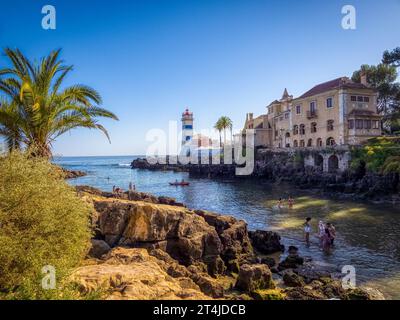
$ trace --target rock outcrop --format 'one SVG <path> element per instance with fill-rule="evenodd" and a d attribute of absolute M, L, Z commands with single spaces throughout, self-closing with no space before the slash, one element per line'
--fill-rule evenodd
<path fill-rule="evenodd" d="M 60 168 L 61 171 L 65 179 L 72 179 L 85 176 L 87 175 L 87 173 L 82 171 L 76 170 L 68 170 L 64 168 Z"/>
<path fill-rule="evenodd" d="M 153 164 L 148 161 L 144 158 L 139 158 L 134 160 L 133 160 L 131 164 L 131 168 L 136 169 L 142 169 L 156 171 L 168 171 L 183 172 L 188 171 L 188 166 L 180 164 L 169 164 L 167 160 L 165 164 L 157 163 Z"/>
<path fill-rule="evenodd" d="M 146 249 L 141 249 L 133 248 L 129 249 L 123 248 L 116 248 L 109 252 L 104 261 L 99 263 L 91 264 L 78 268 L 71 277 L 71 281 L 77 284 L 82 293 L 100 292 L 103 299 L 114 300 L 159 300 L 194 299 L 198 300 L 209 299 L 210 297 L 202 293 L 199 287 L 189 277 L 172 277 L 159 265 L 161 261 L 150 255 Z"/>
<path fill-rule="evenodd" d="M 97 240 L 104 240 L 110 247 L 121 246 L 146 248 L 150 250 L 159 249 L 167 253 L 181 264 L 185 266 L 203 266 L 208 274 L 212 276 L 223 274 L 227 271 L 231 273 L 238 273 L 241 264 L 256 261 L 248 234 L 247 226 L 245 222 L 232 217 L 219 215 L 205 211 L 192 211 L 184 207 L 159 204 L 143 201 L 132 201 L 113 197 L 98 190 L 85 187 L 78 187 L 79 191 L 83 197 L 93 204 L 95 211 L 94 216 L 97 221 L 93 222 Z"/>
<path fill-rule="evenodd" d="M 150 201 L 129 199 L 88 187 L 77 187 L 78 192 L 84 200 L 93 206 L 93 212 L 90 221 L 95 236 L 85 264 L 75 271 L 71 280 L 77 284 L 83 293 L 100 292 L 108 299 L 251 299 L 379 299 L 379 293 L 362 288 L 346 290 L 342 288 L 341 283 L 334 278 L 334 270 L 320 270 L 300 256 L 297 248 L 292 246 L 288 248 L 289 255 L 274 268 L 275 260 L 270 257 L 258 257 L 253 248 L 264 254 L 280 251 L 284 249 L 280 242 L 280 237 L 276 233 L 264 231 L 249 232 L 244 221 L 202 210 L 190 210 L 183 206 L 163 204 L 157 196 Z M 285 288 L 275 288 L 271 270 L 275 273 L 273 277 L 281 277 Z"/>
<path fill-rule="evenodd" d="M 246 264 L 241 266 L 238 278 L 236 284 L 236 288 L 248 293 L 252 293 L 257 290 L 270 289 L 276 288 L 272 280 L 272 274 L 268 267 L 262 264 L 258 264 L 250 265 Z"/>
<path fill-rule="evenodd" d="M 280 243 L 281 238 L 276 232 L 258 230 L 256 231 L 250 231 L 249 234 L 250 239 L 253 246 L 259 253 L 266 254 L 271 254 L 277 252 L 284 252 L 284 245 Z"/>

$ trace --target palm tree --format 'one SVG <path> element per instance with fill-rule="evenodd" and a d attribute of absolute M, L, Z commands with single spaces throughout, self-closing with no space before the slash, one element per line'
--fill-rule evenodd
<path fill-rule="evenodd" d="M 214 126 L 214 130 L 215 128 L 219 133 L 219 145 L 221 149 L 222 147 L 222 138 L 221 134 L 223 129 L 222 124 L 220 120 L 221 119 L 219 119 Z"/>
<path fill-rule="evenodd" d="M 0 69 L 0 91 L 4 94 L 0 108 L 0 136 L 3 136 L 10 150 L 23 146 L 34 147 L 36 156 L 51 157 L 51 147 L 54 140 L 63 134 L 75 128 L 83 127 L 102 131 L 110 141 L 107 130 L 98 122 L 98 117 L 110 118 L 118 121 L 117 115 L 101 107 L 102 99 L 98 92 L 87 86 L 80 84 L 62 88 L 62 82 L 74 67 L 65 65 L 59 58 L 60 50 L 53 51 L 38 63 L 33 63 L 24 56 L 20 51 L 7 48 L 4 53 L 11 63 L 11 67 Z"/>
<path fill-rule="evenodd" d="M 218 123 L 219 123 L 221 128 L 224 132 L 224 145 L 226 145 L 226 129 L 230 129 L 231 133 L 231 137 L 232 135 L 232 122 L 230 118 L 226 116 L 221 116 L 217 122 Z"/>

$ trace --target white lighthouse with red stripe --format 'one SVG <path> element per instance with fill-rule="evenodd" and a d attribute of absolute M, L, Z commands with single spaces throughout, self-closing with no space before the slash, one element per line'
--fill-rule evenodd
<path fill-rule="evenodd" d="M 189 111 L 188 107 L 184 112 L 183 111 L 181 122 L 182 120 L 182 146 L 191 142 L 193 137 L 193 123 L 194 119 L 193 117 L 193 113 Z"/>

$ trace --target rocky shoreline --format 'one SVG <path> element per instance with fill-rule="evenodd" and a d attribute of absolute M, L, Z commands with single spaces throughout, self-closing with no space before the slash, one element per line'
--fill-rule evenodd
<path fill-rule="evenodd" d="M 313 190 L 341 199 L 354 199 L 379 203 L 383 202 L 396 203 L 400 202 L 400 178 L 398 174 L 392 174 L 382 175 L 374 173 L 364 172 L 354 172 L 350 170 L 334 173 L 321 172 L 321 170 L 315 168 L 304 166 L 304 164 L 286 154 L 268 154 L 268 160 L 260 159 L 256 160 L 254 171 L 252 175 L 246 176 L 237 176 L 235 173 L 236 166 L 233 164 L 227 164 L 211 165 L 203 164 L 173 165 L 149 164 L 146 159 L 136 159 L 131 163 L 131 167 L 134 168 L 156 171 L 160 170 L 187 171 L 191 177 L 200 178 L 225 179 L 246 179 L 262 181 L 273 184 L 288 183 L 300 189 Z"/>
<path fill-rule="evenodd" d="M 295 247 L 288 248 L 288 255 L 283 259 L 276 259 L 269 255 L 276 253 L 280 254 L 285 251 L 278 234 L 268 231 L 248 231 L 246 222 L 234 218 L 202 210 L 190 210 L 183 205 L 170 198 L 160 197 L 134 191 L 116 195 L 88 187 L 76 187 L 80 197 L 94 208 L 90 221 L 94 235 L 87 259 L 70 277 L 83 293 L 102 291 L 104 299 L 227 299 L 241 300 L 246 299 L 277 300 L 341 299 L 346 300 L 361 299 L 366 300 L 383 298 L 382 294 L 372 289 L 343 289 L 341 283 L 337 278 L 337 270 L 324 270 L 306 259 L 302 258 Z"/>
<path fill-rule="evenodd" d="M 63 174 L 65 179 L 73 179 L 85 176 L 87 175 L 87 173 L 82 171 L 76 170 L 68 170 L 64 168 L 61 168 Z"/>

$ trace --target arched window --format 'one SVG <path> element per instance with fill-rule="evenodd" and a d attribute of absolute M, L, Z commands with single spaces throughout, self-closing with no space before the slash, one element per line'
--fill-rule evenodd
<path fill-rule="evenodd" d="M 305 141 L 304 140 L 300 140 L 300 147 L 305 147 Z"/>
<path fill-rule="evenodd" d="M 312 139 L 309 139 L 307 143 L 307 147 L 312 147 Z"/>
<path fill-rule="evenodd" d="M 320 138 L 317 139 L 317 145 L 316 143 L 317 147 L 322 147 L 322 139 Z"/>
<path fill-rule="evenodd" d="M 333 131 L 334 129 L 334 120 L 328 120 L 327 123 L 327 131 Z"/>
<path fill-rule="evenodd" d="M 299 131 L 298 125 L 294 125 L 293 128 L 293 135 L 297 135 Z"/>
<path fill-rule="evenodd" d="M 333 137 L 329 137 L 326 141 L 326 146 L 335 146 L 336 144 L 336 143 Z"/>
<path fill-rule="evenodd" d="M 305 126 L 306 125 L 302 124 L 300 126 L 300 135 L 305 135 Z"/>
<path fill-rule="evenodd" d="M 293 145 L 296 149 L 298 146 L 298 141 L 296 140 L 294 140 Z"/>
<path fill-rule="evenodd" d="M 317 132 L 317 123 L 316 122 L 312 122 L 311 125 L 311 133 L 313 133 Z"/>
<path fill-rule="evenodd" d="M 290 133 L 288 132 L 285 134 L 286 138 L 290 138 Z"/>

